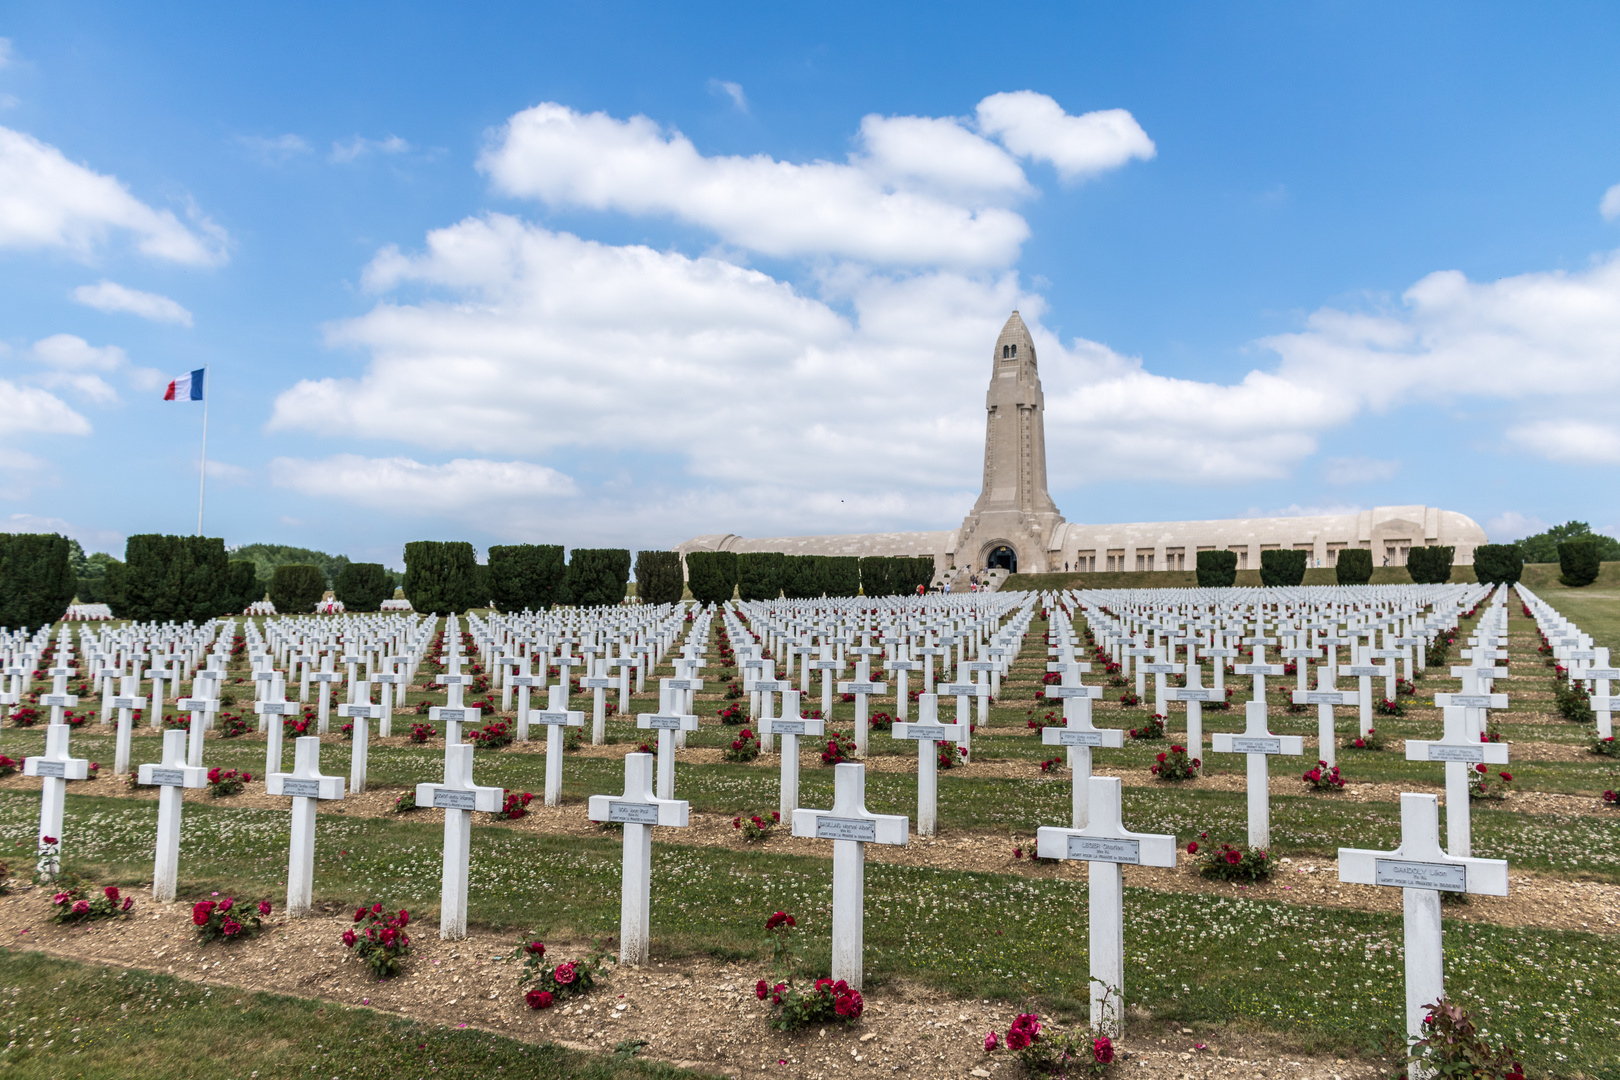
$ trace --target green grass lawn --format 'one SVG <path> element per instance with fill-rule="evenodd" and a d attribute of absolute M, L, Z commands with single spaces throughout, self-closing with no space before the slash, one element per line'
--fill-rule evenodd
<path fill-rule="evenodd" d="M 0 1023 L 9 1029 L 9 1042 L 0 1053 L 0 1069 L 10 1078 L 117 1080 L 143 1075 L 171 1080 L 239 1080 L 323 1076 L 409 1080 L 428 1077 L 481 1080 L 501 1074 L 545 1080 L 675 1080 L 698 1075 L 621 1053 L 598 1058 L 551 1044 L 535 1045 L 473 1030 L 422 1024 L 316 1000 L 203 986 L 159 974 L 105 968 L 48 958 L 38 953 L 0 950 Z"/>

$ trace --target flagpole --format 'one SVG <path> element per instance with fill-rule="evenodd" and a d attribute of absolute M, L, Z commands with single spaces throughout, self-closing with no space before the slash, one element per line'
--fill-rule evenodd
<path fill-rule="evenodd" d="M 203 536 L 203 524 L 204 502 L 206 475 L 206 455 L 208 400 L 211 395 L 209 391 L 209 365 L 205 363 L 203 386 L 204 411 L 202 429 L 202 444 L 201 467 L 199 481 L 199 505 L 197 531 L 197 537 Z"/>

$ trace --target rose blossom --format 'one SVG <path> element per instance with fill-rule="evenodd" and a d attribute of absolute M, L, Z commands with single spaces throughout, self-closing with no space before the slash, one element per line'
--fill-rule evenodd
<path fill-rule="evenodd" d="M 576 979 L 575 965 L 572 961 L 557 965 L 553 975 L 554 981 L 559 985 L 568 985 Z"/>
<path fill-rule="evenodd" d="M 1186 850 L 1189 855 L 1194 855 L 1199 851 L 1199 846 L 1196 841 L 1192 841 L 1187 844 Z"/>
<path fill-rule="evenodd" d="M 352 929 L 346 929 L 340 937 L 344 945 L 351 948 L 356 944 L 358 937 Z"/>
<path fill-rule="evenodd" d="M 1099 1036 L 1093 1040 L 1093 1051 L 1096 1062 L 1106 1065 L 1112 1063 L 1114 1059 L 1114 1049 L 1110 1039 L 1106 1036 Z"/>
<path fill-rule="evenodd" d="M 212 901 L 203 901 L 196 904 L 193 909 L 193 919 L 194 925 L 205 926 L 216 904 Z"/>
<path fill-rule="evenodd" d="M 1231 865 L 1237 865 L 1241 860 L 1241 855 L 1235 850 L 1228 850 L 1225 855 L 1226 862 Z"/>
<path fill-rule="evenodd" d="M 769 995 L 769 989 L 765 980 L 762 979 L 757 982 L 755 990 L 757 999 L 763 1000 Z"/>
<path fill-rule="evenodd" d="M 996 1032 L 993 1030 L 987 1033 L 984 1039 L 984 1049 L 988 1052 L 996 1050 L 999 1045 L 999 1039 Z"/>
<path fill-rule="evenodd" d="M 260 915 L 266 917 L 270 915 L 272 909 L 269 902 L 261 900 L 258 904 L 258 910 Z"/>

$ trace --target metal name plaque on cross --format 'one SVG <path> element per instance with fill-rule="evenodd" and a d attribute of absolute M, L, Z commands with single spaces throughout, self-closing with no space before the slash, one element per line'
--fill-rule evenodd
<path fill-rule="evenodd" d="M 1094 686 L 1071 686 L 1051 685 L 1042 688 L 1045 697 L 1052 698 L 1081 698 L 1100 697 L 1101 688 Z"/>
<path fill-rule="evenodd" d="M 1441 864 L 1380 858 L 1375 860 L 1375 881 L 1376 885 L 1458 892 L 1466 892 L 1466 866 Z"/>
<path fill-rule="evenodd" d="M 432 806 L 438 808 L 465 810 L 476 810 L 477 792 L 438 788 L 434 791 Z"/>
<path fill-rule="evenodd" d="M 285 796 L 298 797 L 318 797 L 320 788 L 319 781 L 289 778 L 283 781 L 281 794 Z"/>
<path fill-rule="evenodd" d="M 471 710 L 459 708 L 440 707 L 437 719 L 444 721 L 465 722 L 468 718 L 468 714 Z"/>
<path fill-rule="evenodd" d="M 666 715 L 650 714 L 648 718 L 648 728 L 658 730 L 666 729 L 677 730 L 681 729 L 683 716 L 679 715 Z"/>
<path fill-rule="evenodd" d="M 1071 746 L 1101 747 L 1103 735 L 1101 731 L 1090 731 L 1061 729 L 1058 733 L 1058 745 Z"/>
<path fill-rule="evenodd" d="M 1068 859 L 1075 860 L 1109 862 L 1135 865 L 1140 863 L 1140 841 L 1090 837 L 1070 835 L 1068 839 Z"/>
<path fill-rule="evenodd" d="M 160 786 L 184 786 L 184 772 L 179 769 L 152 769 L 150 773 L 152 785 Z"/>
<path fill-rule="evenodd" d="M 1353 696 L 1340 691 L 1307 691 L 1305 697 L 1305 704 L 1321 704 L 1336 705 L 1345 704 L 1347 699 L 1353 698 Z"/>
<path fill-rule="evenodd" d="M 1193 701 L 1203 701 L 1212 700 L 1214 696 L 1213 690 L 1208 688 L 1177 688 L 1172 695 L 1172 700 Z"/>
<path fill-rule="evenodd" d="M 43 777 L 53 777 L 66 778 L 66 762 L 60 761 L 38 760 L 36 764 L 36 771 L 35 775 Z"/>
<path fill-rule="evenodd" d="M 821 816 L 816 818 L 816 838 L 823 839 L 875 842 L 877 838 L 876 820 L 858 819 Z"/>
<path fill-rule="evenodd" d="M 780 720 L 774 719 L 770 721 L 772 734 L 785 735 L 804 735 L 806 731 L 806 722 L 801 720 Z"/>
<path fill-rule="evenodd" d="M 658 825 L 659 811 L 657 805 L 619 801 L 610 801 L 609 806 L 608 821 L 629 824 Z"/>
<path fill-rule="evenodd" d="M 844 689 L 840 692 L 852 694 L 869 694 L 876 693 L 875 684 L 870 682 L 849 682 L 844 685 Z"/>
<path fill-rule="evenodd" d="M 530 721 L 543 725 L 568 725 L 570 721 L 570 713 L 566 711 L 535 711 L 530 713 Z"/>
<path fill-rule="evenodd" d="M 267 702 L 261 702 L 259 705 L 259 710 L 262 715 L 285 715 L 294 707 L 291 703 L 279 702 L 275 703 Z"/>
<path fill-rule="evenodd" d="M 134 697 L 114 697 L 112 700 L 112 707 L 122 709 L 134 709 L 141 708 L 145 703 L 147 699 Z"/>
<path fill-rule="evenodd" d="M 1232 752 L 1237 753 L 1279 754 L 1282 752 L 1280 738 L 1249 738 L 1235 735 L 1232 739 Z"/>
<path fill-rule="evenodd" d="M 951 738 L 950 730 L 947 726 L 935 724 L 922 724 L 914 723 L 907 725 L 908 736 L 922 741 L 946 741 Z"/>
<path fill-rule="evenodd" d="M 1492 695 L 1482 695 L 1450 694 L 1445 696 L 1447 703 L 1452 707 L 1473 708 L 1491 708 Z"/>
<path fill-rule="evenodd" d="M 51 707 L 55 706 L 70 707 L 77 704 L 77 695 L 64 695 L 48 694 L 41 697 L 40 702 L 43 706 Z"/>
<path fill-rule="evenodd" d="M 1479 763 L 1485 761 L 1484 746 L 1454 746 L 1438 745 L 1431 743 L 1428 748 L 1428 761 Z"/>

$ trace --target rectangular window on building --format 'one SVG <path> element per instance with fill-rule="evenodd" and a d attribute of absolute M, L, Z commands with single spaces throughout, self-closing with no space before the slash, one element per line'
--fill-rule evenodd
<path fill-rule="evenodd" d="M 1108 551 L 1106 558 L 1107 560 L 1107 570 L 1111 572 L 1118 571 L 1123 571 L 1126 569 L 1125 560 L 1125 554 L 1122 548 Z"/>
<path fill-rule="evenodd" d="M 1185 548 L 1177 548 L 1167 548 L 1165 554 L 1165 570 L 1186 570 L 1186 561 Z"/>
<path fill-rule="evenodd" d="M 1248 564 L 1249 550 L 1247 546 L 1228 549 L 1238 554 L 1238 569 L 1248 569 Z"/>
<path fill-rule="evenodd" d="M 1344 543 L 1329 543 L 1327 546 L 1327 566 L 1336 566 L 1339 554 L 1348 546 Z"/>

